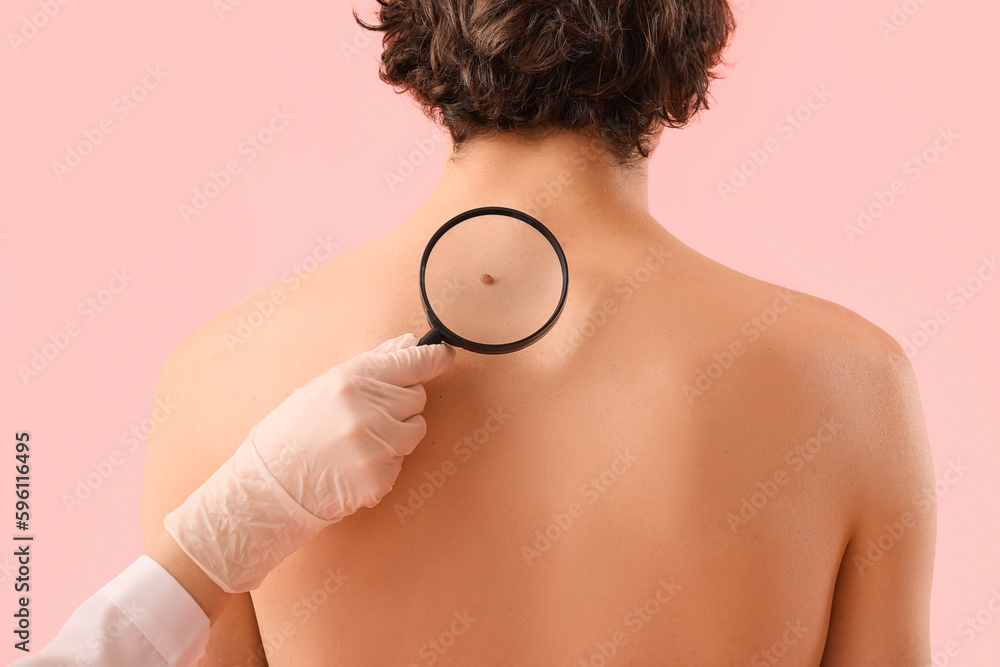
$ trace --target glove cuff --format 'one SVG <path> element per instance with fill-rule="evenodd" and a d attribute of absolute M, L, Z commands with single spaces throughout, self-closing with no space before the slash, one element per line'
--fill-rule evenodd
<path fill-rule="evenodd" d="M 289 555 L 312 539 L 327 526 L 340 520 L 325 520 L 312 514 L 295 501 L 275 479 L 262 460 L 249 435 L 233 455 L 177 508 L 164 518 L 164 526 L 181 548 L 220 588 L 230 593 L 246 592 L 259 587 L 267 573 Z"/>

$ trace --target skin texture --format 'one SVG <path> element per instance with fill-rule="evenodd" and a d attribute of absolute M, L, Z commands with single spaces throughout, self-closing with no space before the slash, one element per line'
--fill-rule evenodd
<path fill-rule="evenodd" d="M 145 540 L 152 546 L 162 531 L 162 519 L 231 455 L 251 427 L 293 390 L 330 367 L 403 332 L 426 333 L 418 285 L 419 257 L 433 230 L 460 211 L 483 205 L 511 206 L 539 217 L 560 240 L 570 266 L 570 289 L 560 321 L 539 343 L 511 355 L 483 356 L 459 350 L 452 370 L 426 384 L 428 435 L 405 461 L 396 485 L 378 506 L 345 518 L 280 564 L 255 592 L 234 596 L 216 616 L 203 665 L 261 664 L 284 665 L 599 665 L 601 653 L 624 665 L 742 665 L 905 666 L 930 664 L 929 605 L 936 521 L 931 457 L 914 373 L 899 345 L 881 329 L 844 307 L 738 273 L 687 247 L 648 214 L 645 166 L 629 173 L 603 163 L 586 138 L 567 133 L 530 141 L 508 136 L 479 140 L 447 162 L 438 189 L 423 207 L 388 233 L 323 265 L 300 281 L 265 287 L 182 338 L 164 365 L 157 393 L 181 405 L 176 414 L 149 436 L 143 506 Z M 237 319 L 278 289 L 285 299 L 261 328 L 229 351 Z M 563 185 L 554 199 L 538 196 L 553 181 Z"/>

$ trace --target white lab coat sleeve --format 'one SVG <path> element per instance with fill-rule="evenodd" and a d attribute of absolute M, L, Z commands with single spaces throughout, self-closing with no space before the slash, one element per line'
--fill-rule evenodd
<path fill-rule="evenodd" d="M 87 666 L 158 667 L 189 667 L 203 655 L 209 637 L 210 621 L 196 601 L 161 565 L 147 555 L 142 555 L 119 575 L 86 600 L 69 618 L 57 636 L 41 650 L 13 663 L 10 667 L 83 667 Z"/>

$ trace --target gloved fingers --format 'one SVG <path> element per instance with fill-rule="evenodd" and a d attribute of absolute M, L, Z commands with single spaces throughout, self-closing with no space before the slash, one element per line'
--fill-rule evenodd
<path fill-rule="evenodd" d="M 412 333 L 405 333 L 388 340 L 378 346 L 370 352 L 377 354 L 392 352 L 398 349 L 415 345 L 419 340 L 417 336 Z"/>
<path fill-rule="evenodd" d="M 379 380 L 365 379 L 358 382 L 362 392 L 370 403 L 398 421 L 402 421 L 423 411 L 426 404 L 426 391 L 422 384 L 418 384 L 407 387 L 402 387 Z"/>
<path fill-rule="evenodd" d="M 403 457 L 395 454 L 388 456 L 383 454 L 377 461 L 367 467 L 364 472 L 356 471 L 352 477 L 342 477 L 338 484 L 341 488 L 334 490 L 334 497 L 342 496 L 348 500 L 347 504 L 343 505 L 346 515 L 361 507 L 371 508 L 376 506 L 391 489 L 401 470 Z"/>
<path fill-rule="evenodd" d="M 402 421 L 388 420 L 380 423 L 376 435 L 394 451 L 401 456 L 409 455 L 426 435 L 427 429 L 426 421 L 422 415 L 416 414 Z"/>
<path fill-rule="evenodd" d="M 341 386 L 345 376 L 361 375 L 367 377 L 376 377 L 381 371 L 385 355 L 405 347 L 414 345 L 418 340 L 414 334 L 406 333 L 386 341 L 375 348 L 361 353 L 346 362 L 333 366 L 303 386 L 306 396 L 313 405 L 324 412 L 328 411 L 337 393 L 337 388 Z"/>
<path fill-rule="evenodd" d="M 370 350 L 363 351 L 348 361 L 347 363 L 361 361 L 370 356 L 376 356 L 392 352 L 403 347 L 415 345 L 419 340 L 413 333 L 406 333 L 387 340 Z"/>
<path fill-rule="evenodd" d="M 374 363 L 368 365 L 368 370 L 374 371 L 369 377 L 402 387 L 406 387 L 426 382 L 448 370 L 454 361 L 456 351 L 450 345 L 439 343 L 431 345 L 403 347 L 373 359 Z"/>

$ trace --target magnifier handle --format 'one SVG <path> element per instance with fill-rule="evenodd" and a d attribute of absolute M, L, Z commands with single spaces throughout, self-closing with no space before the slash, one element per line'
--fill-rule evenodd
<path fill-rule="evenodd" d="M 439 332 L 435 329 L 432 329 L 418 341 L 417 345 L 429 345 L 443 342 L 443 338 Z"/>

